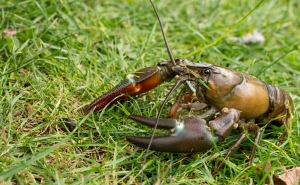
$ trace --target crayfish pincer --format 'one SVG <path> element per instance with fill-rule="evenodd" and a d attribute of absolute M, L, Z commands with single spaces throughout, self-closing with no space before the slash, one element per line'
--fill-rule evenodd
<path fill-rule="evenodd" d="M 202 152 L 211 148 L 218 142 L 224 141 L 233 129 L 238 129 L 242 132 L 239 137 L 229 149 L 225 157 L 225 160 L 235 150 L 246 137 L 246 131 L 253 131 L 255 134 L 255 143 L 259 142 L 262 130 L 258 123 L 265 124 L 269 122 L 277 126 L 285 125 L 284 130 L 280 138 L 280 143 L 283 142 L 285 135 L 293 116 L 293 112 L 294 108 L 292 99 L 288 93 L 274 86 L 268 84 L 250 75 L 241 73 L 226 67 L 216 66 L 212 64 L 203 62 L 194 62 L 184 59 L 178 59 L 174 60 L 165 37 L 161 22 L 154 6 L 153 7 L 158 19 L 170 60 L 158 63 L 157 66 L 144 68 L 131 75 L 129 75 L 114 88 L 98 98 L 84 109 L 84 113 L 87 114 L 92 111 L 98 111 L 121 100 L 144 93 L 156 87 L 162 83 L 176 78 L 175 84 L 167 95 L 155 119 L 137 115 L 130 115 L 129 118 L 145 125 L 156 128 L 173 130 L 172 134 L 168 136 L 142 137 L 128 136 L 127 140 L 136 145 L 145 148 L 165 152 L 183 153 Z M 160 118 L 161 111 L 171 95 L 178 87 L 182 87 L 177 99 L 171 108 L 168 117 L 170 118 Z M 178 114 L 188 106 L 194 110 L 195 115 L 181 118 Z M 249 160 L 249 164 L 252 162 L 256 148 L 254 143 Z M 224 160 L 215 170 L 214 175 L 221 169 L 224 164 Z"/>
<path fill-rule="evenodd" d="M 207 124 L 206 120 L 202 119 L 197 116 L 186 117 L 181 121 L 174 119 L 159 119 L 157 127 L 161 129 L 174 129 L 173 134 L 169 136 L 165 136 L 155 137 L 152 142 L 150 148 L 152 150 L 167 152 L 179 153 L 202 152 L 208 150 L 214 146 L 214 142 L 223 141 L 237 125 L 236 124 L 239 118 L 240 112 L 235 109 L 224 108 L 222 111 L 222 115 L 211 121 Z M 149 143 L 150 139 L 149 137 L 145 137 L 127 136 L 127 140 L 143 148 L 147 148 Z M 154 127 L 156 119 L 154 118 L 150 118 L 137 115 L 130 115 L 129 118 L 133 120 L 148 126 Z M 212 129 L 214 130 L 214 134 L 212 134 Z"/>

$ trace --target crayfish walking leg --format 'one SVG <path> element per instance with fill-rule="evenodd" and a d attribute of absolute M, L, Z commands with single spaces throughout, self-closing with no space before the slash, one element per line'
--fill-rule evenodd
<path fill-rule="evenodd" d="M 243 130 L 239 137 L 229 149 L 224 158 L 226 160 L 239 146 L 246 137 L 246 136 L 245 132 L 250 131 L 254 131 L 256 132 L 255 136 L 255 140 L 253 145 L 249 159 L 248 165 L 251 165 L 256 151 L 256 145 L 259 141 L 261 136 L 262 130 L 257 124 L 255 124 L 254 120 L 251 120 L 246 123 L 245 123 L 241 120 L 239 121 L 243 123 L 239 123 L 239 129 Z M 224 159 L 218 166 L 215 170 L 212 175 L 215 176 L 225 164 Z"/>

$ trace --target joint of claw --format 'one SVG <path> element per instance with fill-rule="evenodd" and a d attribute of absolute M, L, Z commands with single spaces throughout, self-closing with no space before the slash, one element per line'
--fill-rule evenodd
<path fill-rule="evenodd" d="M 225 107 L 221 110 L 223 114 L 224 113 L 228 113 L 229 111 L 230 110 L 226 107 Z"/>
<path fill-rule="evenodd" d="M 235 123 L 233 126 L 234 128 L 232 129 L 237 129 L 239 125 L 237 124 L 239 123 Z"/>

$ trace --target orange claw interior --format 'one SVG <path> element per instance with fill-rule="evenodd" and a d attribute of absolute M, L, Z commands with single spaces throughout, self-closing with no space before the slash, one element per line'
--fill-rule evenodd
<path fill-rule="evenodd" d="M 162 70 L 162 68 L 158 67 L 148 67 L 138 71 L 133 75 L 129 75 L 116 86 L 114 88 L 95 100 L 86 107 L 84 109 L 84 114 L 88 114 L 89 112 L 93 110 L 94 112 L 98 111 L 102 109 L 109 104 L 114 104 L 119 101 L 128 98 L 128 96 L 135 96 L 141 94 L 150 90 L 156 87 L 166 80 L 166 75 Z"/>

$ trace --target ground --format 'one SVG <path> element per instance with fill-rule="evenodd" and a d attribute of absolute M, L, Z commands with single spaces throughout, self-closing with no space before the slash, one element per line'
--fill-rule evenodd
<path fill-rule="evenodd" d="M 163 100 L 174 81 L 169 82 L 144 95 L 107 108 L 99 112 L 83 116 L 81 109 L 93 100 L 113 87 L 128 74 L 148 66 L 154 66 L 161 61 L 169 60 L 156 17 L 148 0 L 130 0 L 114 1 L 108 0 L 82 1 L 66 0 L 62 1 L 46 0 L 13 1 L 5 0 L 0 5 L 0 29 L 1 33 L 0 50 L 0 91 L 1 95 L 0 104 L 0 182 L 16 184 L 139 184 L 145 150 L 132 145 L 125 140 L 125 135 L 150 135 L 152 130 L 126 119 L 127 114 L 132 113 L 155 117 Z M 175 58 L 184 58 L 194 61 L 201 61 L 223 66 L 227 66 L 237 71 L 250 74 L 270 84 L 275 85 L 288 92 L 294 100 L 295 115 L 284 144 L 279 147 L 276 143 L 283 128 L 273 127 L 265 130 L 252 165 L 247 168 L 247 163 L 253 140 L 251 132 L 248 141 L 243 142 L 241 148 L 230 156 L 225 166 L 216 177 L 212 177 L 211 173 L 220 161 L 224 160 L 222 156 L 239 135 L 233 132 L 226 140 L 207 152 L 191 155 L 150 152 L 145 166 L 143 180 L 144 184 L 248 184 L 263 184 L 265 180 L 274 175 L 282 174 L 287 169 L 300 166 L 300 132 L 298 115 L 300 110 L 300 77 L 300 21 L 300 4 L 297 0 L 283 1 L 277 0 L 261 1 L 215 0 L 209 1 L 191 0 L 153 1 L 162 19 L 171 50 Z M 242 37 L 256 30 L 266 38 L 263 43 L 247 44 L 242 41 Z M 68 131 L 65 118 L 71 118 L 77 126 L 73 132 Z M 174 95 L 161 115 L 166 115 L 174 99 Z M 261 170 L 267 165 L 268 171 Z"/>

